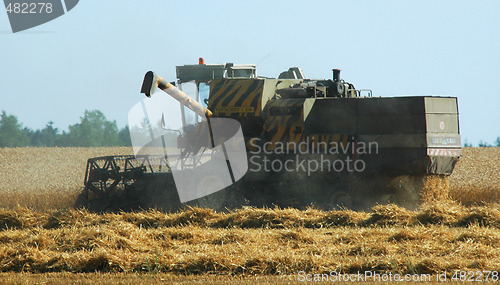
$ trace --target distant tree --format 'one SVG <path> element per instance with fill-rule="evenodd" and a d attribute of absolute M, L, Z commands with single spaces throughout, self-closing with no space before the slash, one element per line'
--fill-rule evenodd
<path fill-rule="evenodd" d="M 481 140 L 478 145 L 480 147 L 491 147 L 491 145 L 490 145 L 486 142 L 482 140 Z"/>
<path fill-rule="evenodd" d="M 469 140 L 465 139 L 464 144 L 463 146 L 466 147 L 472 147 L 472 144 L 467 141 Z"/>
<path fill-rule="evenodd" d="M 30 129 L 22 128 L 22 124 L 19 123 L 17 118 L 13 115 L 9 115 L 3 110 L 0 116 L 0 147 L 23 147 L 29 145 L 30 141 L 28 134 Z"/>
<path fill-rule="evenodd" d="M 67 146 L 80 146 L 87 147 L 110 146 L 116 146 L 121 145 L 121 141 L 118 132 L 116 121 L 108 121 L 102 112 L 97 110 L 90 111 L 86 110 L 83 117 L 81 117 L 81 122 L 73 125 L 70 125 L 68 134 L 64 132 L 59 142 Z"/>
<path fill-rule="evenodd" d="M 126 127 L 120 130 L 118 135 L 120 140 L 120 146 L 132 146 L 130 135 L 130 131 L 128 126 L 126 126 Z"/>
<path fill-rule="evenodd" d="M 41 130 L 31 131 L 29 135 L 30 135 L 30 139 L 31 141 L 30 145 L 32 146 L 41 147 L 45 147 L 62 146 L 64 145 L 59 145 L 57 144 L 60 134 L 58 134 L 59 130 L 52 125 L 54 125 L 54 121 L 49 121 L 44 129 Z"/>
<path fill-rule="evenodd" d="M 500 137 L 497 137 L 496 142 L 496 146 L 499 147 L 500 147 Z"/>
<path fill-rule="evenodd" d="M 69 134 L 65 131 L 63 131 L 62 134 L 59 135 L 56 140 L 55 143 L 56 146 L 64 147 L 71 146 L 69 142 Z"/>
<path fill-rule="evenodd" d="M 42 147 L 52 147 L 57 146 L 61 147 L 72 146 L 90 147 L 107 146 L 131 146 L 130 131 L 128 126 L 119 130 L 115 121 L 108 121 L 102 112 L 97 110 L 90 111 L 86 110 L 80 119 L 80 123 L 74 124 L 69 126 L 69 131 L 64 131 L 60 133 L 59 129 L 54 126 L 54 121 L 49 121 L 43 129 L 39 130 L 32 130 L 28 128 L 23 128 L 22 125 L 15 116 L 9 115 L 3 110 L 0 116 L 0 147 L 23 147 L 27 146 Z"/>

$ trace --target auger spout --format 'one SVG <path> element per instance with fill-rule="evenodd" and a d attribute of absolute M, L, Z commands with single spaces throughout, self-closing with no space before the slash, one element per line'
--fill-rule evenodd
<path fill-rule="evenodd" d="M 162 90 L 171 96 L 178 101 L 183 105 L 190 109 L 197 114 L 209 118 L 213 115 L 211 111 L 193 99 L 169 82 L 163 79 L 162 77 L 151 71 L 148 71 L 145 75 L 141 90 L 141 93 L 144 93 L 147 97 L 151 97 L 151 95 L 156 91 L 156 87 Z"/>

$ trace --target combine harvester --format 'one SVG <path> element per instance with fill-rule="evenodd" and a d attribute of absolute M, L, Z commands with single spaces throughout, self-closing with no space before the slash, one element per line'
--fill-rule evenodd
<path fill-rule="evenodd" d="M 372 97 L 372 90 L 356 89 L 353 84 L 340 79 L 340 69 L 333 69 L 333 79 L 307 79 L 300 68 L 293 67 L 274 78 L 257 76 L 256 65 L 216 64 L 205 64 L 201 58 L 198 65 L 177 66 L 177 81 L 169 83 L 151 71 L 146 74 L 141 91 L 149 97 L 168 96 L 163 93 L 152 94 L 157 87 L 180 101 L 183 127 L 175 133 L 178 151 L 175 156 L 167 153 L 143 154 L 137 150 L 135 156 L 109 156 L 88 159 L 84 190 L 80 196 L 79 204 L 96 211 L 138 210 L 152 207 L 172 212 L 186 205 L 207 207 L 217 210 L 231 209 L 243 206 L 271 206 L 304 208 L 311 205 L 323 209 L 349 208 L 359 210 L 378 204 L 394 203 L 410 208 L 416 208 L 421 201 L 421 192 L 429 177 L 443 178 L 451 174 L 461 154 L 457 98 L 432 96 L 388 97 Z M 209 180 L 198 177 L 193 169 L 201 165 L 210 170 L 210 162 L 196 155 L 221 143 L 213 140 L 212 128 L 217 127 L 217 119 L 233 119 L 241 129 L 246 156 L 243 172 L 232 169 L 225 149 L 224 154 L 231 177 L 229 185 L 214 175 Z M 197 177 L 187 187 L 195 192 L 213 193 L 200 198 L 187 198 L 179 189 L 172 162 L 186 161 L 189 157 L 193 163 L 180 167 L 185 176 Z M 189 96 L 180 90 L 187 90 L 190 85 L 193 92 Z M 222 185 L 227 187 L 220 191 L 214 191 Z M 208 133 L 211 139 L 200 139 Z M 238 133 L 236 127 L 230 135 Z M 157 141 L 149 146 L 159 146 Z M 222 142 L 231 138 L 220 138 Z"/>

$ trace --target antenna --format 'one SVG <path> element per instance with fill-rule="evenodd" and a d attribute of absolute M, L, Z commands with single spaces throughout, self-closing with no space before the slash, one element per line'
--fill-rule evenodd
<path fill-rule="evenodd" d="M 272 54 L 273 53 L 269 53 L 261 59 L 256 65 L 258 65 Z"/>

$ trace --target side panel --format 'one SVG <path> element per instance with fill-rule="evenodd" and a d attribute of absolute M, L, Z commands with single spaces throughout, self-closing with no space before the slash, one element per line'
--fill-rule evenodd
<path fill-rule="evenodd" d="M 403 97 L 401 98 L 360 98 L 357 100 L 358 104 L 357 114 L 358 124 L 357 133 L 361 135 L 389 135 L 394 136 L 403 134 L 409 137 L 416 135 L 414 139 L 418 140 L 422 138 L 416 134 L 425 134 L 425 117 L 421 115 L 425 113 L 423 99 L 422 97 Z M 418 142 L 422 143 L 426 140 Z"/>
<path fill-rule="evenodd" d="M 459 131 L 458 108 L 456 98 L 429 97 L 425 97 L 426 115 L 427 146 L 430 148 L 443 149 L 443 148 L 450 149 L 460 149 L 461 145 L 461 141 Z M 431 150 L 429 152 L 435 152 L 437 151 Z"/>
<path fill-rule="evenodd" d="M 384 148 L 405 147 L 426 147 L 426 121 L 423 97 L 410 97 L 408 98 L 333 98 L 307 99 L 304 105 L 306 133 L 332 133 L 357 134 L 358 140 L 367 141 L 376 141 L 380 143 L 380 147 Z"/>
<path fill-rule="evenodd" d="M 355 99 L 345 98 L 307 99 L 304 105 L 304 117 L 305 133 L 326 134 L 353 134 L 357 142 L 367 144 L 376 143 L 378 148 L 377 153 L 366 155 L 360 154 L 360 158 L 364 159 L 374 172 L 379 171 L 401 171 L 407 174 L 421 174 L 425 173 L 450 174 L 460 154 L 460 141 L 457 104 L 456 98 L 438 97 L 398 97 L 396 98 L 359 98 Z"/>
<path fill-rule="evenodd" d="M 427 166 L 427 172 L 432 173 L 436 173 L 451 174 L 455 164 L 461 154 L 461 138 L 459 132 L 458 107 L 457 98 L 429 97 L 425 97 L 426 115 L 427 143 L 427 155 L 429 159 Z"/>
<path fill-rule="evenodd" d="M 291 79 L 265 79 L 264 87 L 262 96 L 262 100 L 261 109 L 263 110 L 266 106 L 266 104 L 271 101 L 269 100 L 275 99 L 276 91 L 278 89 L 287 88 L 294 84 L 301 83 L 302 81 L 303 80 Z"/>
<path fill-rule="evenodd" d="M 305 134 L 311 134 L 321 133 L 330 134 L 355 134 L 357 131 L 357 100 L 341 98 L 321 98 L 317 99 L 306 99 L 304 110 L 304 114 Z"/>
<path fill-rule="evenodd" d="M 290 99 L 288 100 L 273 100 L 269 102 L 264 110 L 266 119 L 265 128 L 265 133 L 266 141 L 272 143 L 269 147 L 273 150 L 278 142 L 286 143 L 291 142 L 297 143 L 303 140 L 304 129 L 302 108 L 304 99 Z"/>
<path fill-rule="evenodd" d="M 222 80 L 213 80 L 210 85 L 210 94 L 208 108 L 213 112 L 215 117 L 256 117 L 261 115 L 261 101 L 263 90 L 264 80 L 248 79 L 224 79 Z"/>

